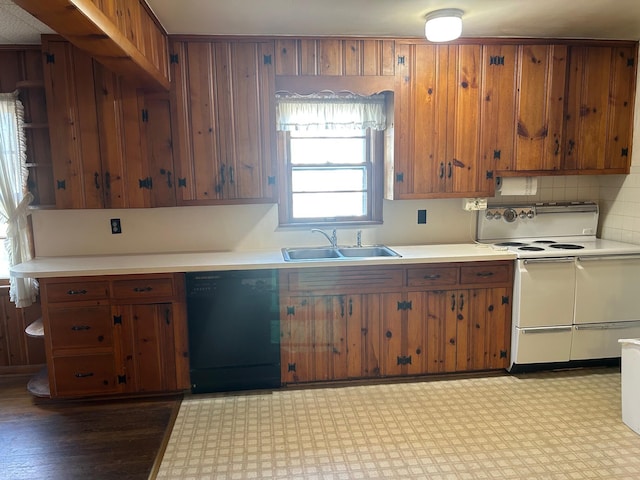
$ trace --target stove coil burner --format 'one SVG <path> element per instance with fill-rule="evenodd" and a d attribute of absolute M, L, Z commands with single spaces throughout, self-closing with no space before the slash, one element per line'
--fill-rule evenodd
<path fill-rule="evenodd" d="M 568 244 L 556 243 L 558 244 L 553 244 L 549 246 L 552 248 L 560 249 L 575 250 L 582 249 L 585 247 L 581 245 L 572 244 Z"/>
<path fill-rule="evenodd" d="M 550 240 L 536 240 L 532 243 L 545 244 L 554 244 L 558 242 L 551 240 Z"/>
<path fill-rule="evenodd" d="M 523 246 L 527 245 L 526 243 L 513 241 L 509 241 L 505 242 L 497 243 L 496 246 L 503 246 L 507 247 L 512 246 Z"/>
<path fill-rule="evenodd" d="M 523 246 L 519 248 L 518 249 L 518 250 L 527 251 L 542 251 L 546 250 L 542 247 L 532 246 Z"/>

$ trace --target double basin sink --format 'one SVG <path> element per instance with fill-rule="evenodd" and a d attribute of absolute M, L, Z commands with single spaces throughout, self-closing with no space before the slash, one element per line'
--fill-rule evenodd
<path fill-rule="evenodd" d="M 283 248 L 282 253 L 285 261 L 302 261 L 325 260 L 336 260 L 365 259 L 385 257 L 400 257 L 399 254 L 388 247 L 383 245 L 373 245 L 375 246 L 334 247 Z"/>

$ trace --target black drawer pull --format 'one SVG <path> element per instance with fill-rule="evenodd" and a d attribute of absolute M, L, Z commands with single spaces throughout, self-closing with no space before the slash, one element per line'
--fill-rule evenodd
<path fill-rule="evenodd" d="M 494 275 L 494 272 L 478 272 L 477 271 L 476 276 L 485 278 L 490 277 Z"/>
<path fill-rule="evenodd" d="M 93 372 L 90 372 L 86 373 L 75 373 L 75 377 L 78 378 L 84 378 L 91 377 L 95 374 Z"/>
<path fill-rule="evenodd" d="M 423 278 L 427 280 L 435 280 L 440 278 L 442 276 L 439 274 L 428 274 L 430 275 L 425 275 Z"/>
<path fill-rule="evenodd" d="M 68 290 L 67 293 L 69 295 L 83 295 L 88 293 L 87 290 L 83 289 L 81 290 Z"/>
<path fill-rule="evenodd" d="M 153 288 L 148 286 L 146 287 L 137 287 L 133 288 L 133 291 L 138 293 L 145 292 L 149 292 L 153 290 Z"/>
<path fill-rule="evenodd" d="M 72 332 L 73 331 L 86 331 L 91 329 L 91 327 L 87 325 L 75 325 L 71 327 Z"/>

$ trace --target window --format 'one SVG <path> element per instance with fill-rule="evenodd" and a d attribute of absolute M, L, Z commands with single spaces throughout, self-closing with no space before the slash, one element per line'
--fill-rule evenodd
<path fill-rule="evenodd" d="M 382 219 L 382 179 L 384 111 L 384 97 L 315 98 L 311 100 L 287 97 L 278 101 L 279 157 L 284 179 L 279 205 L 280 221 L 282 225 L 353 223 L 380 223 Z"/>

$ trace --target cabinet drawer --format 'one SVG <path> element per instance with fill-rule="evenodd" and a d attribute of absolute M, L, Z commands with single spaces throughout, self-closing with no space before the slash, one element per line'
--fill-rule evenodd
<path fill-rule="evenodd" d="M 460 282 L 462 284 L 476 284 L 509 283 L 513 280 L 510 277 L 511 268 L 507 265 L 490 265 L 484 266 L 480 265 L 476 266 L 462 266 Z"/>
<path fill-rule="evenodd" d="M 74 282 L 52 283 L 45 283 L 44 287 L 46 298 L 48 303 L 61 302 L 78 301 L 107 299 L 109 295 L 109 287 L 108 282 L 104 281 L 91 282 L 90 281 Z"/>
<path fill-rule="evenodd" d="M 131 299 L 150 298 L 173 297 L 174 293 L 174 284 L 172 278 L 157 278 L 153 279 L 119 280 L 113 282 L 112 289 L 112 297 L 115 299 Z"/>
<path fill-rule="evenodd" d="M 114 356 L 111 352 L 102 354 L 70 356 L 53 358 L 53 363 L 56 392 L 56 396 L 62 396 L 107 393 L 111 393 L 117 390 L 117 380 Z"/>
<path fill-rule="evenodd" d="M 113 322 L 109 306 L 90 307 L 50 308 L 48 312 L 49 324 L 49 332 L 53 349 L 87 347 L 108 347 L 113 345 L 113 331 L 112 326 Z"/>
<path fill-rule="evenodd" d="M 457 284 L 458 268 L 454 267 L 422 267 L 418 268 L 407 269 L 407 286 L 451 286 Z"/>

